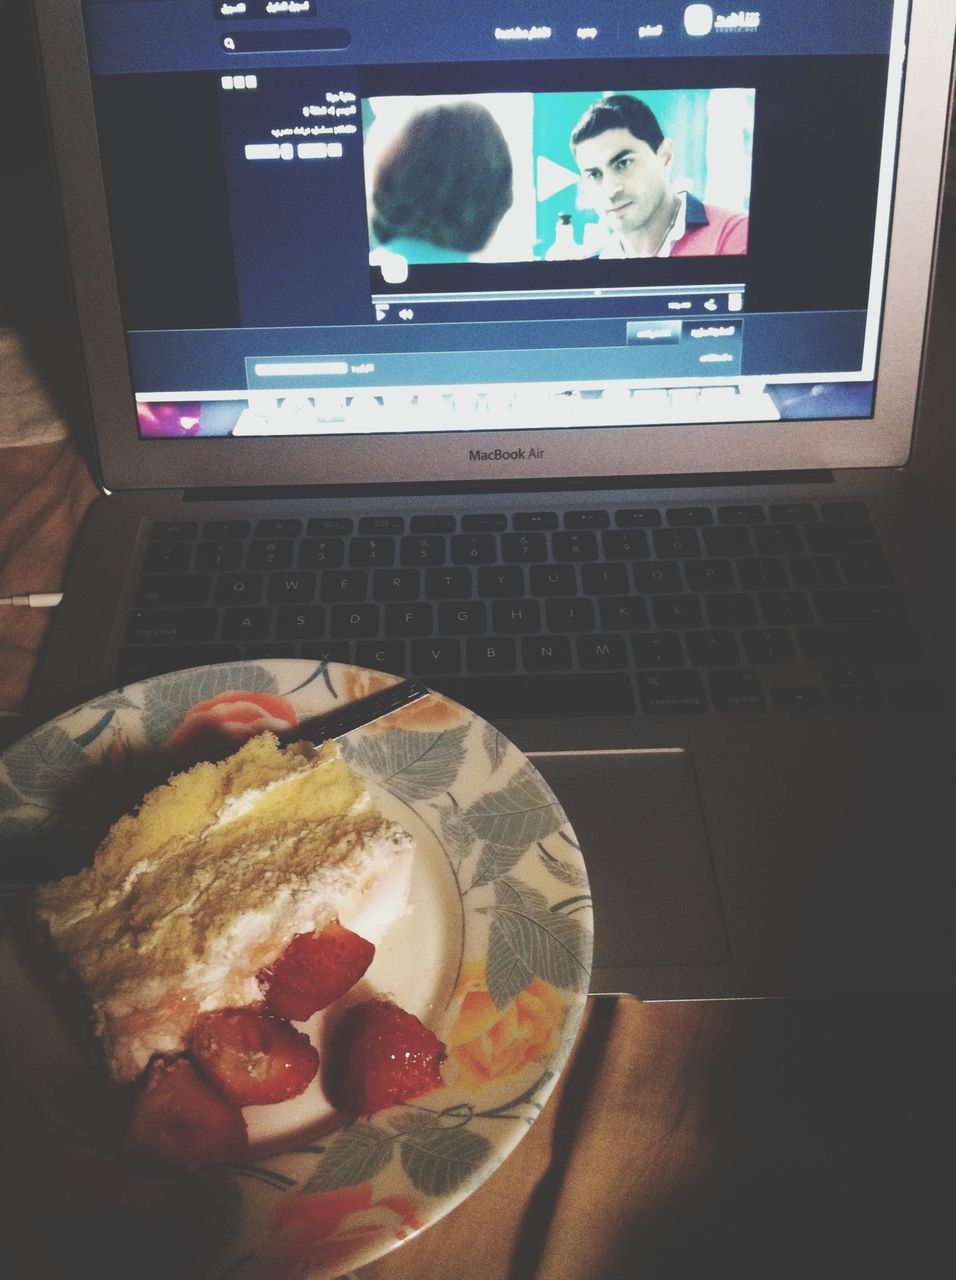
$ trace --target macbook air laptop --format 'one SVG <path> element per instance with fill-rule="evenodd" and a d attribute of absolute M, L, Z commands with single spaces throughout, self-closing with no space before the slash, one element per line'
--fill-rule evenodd
<path fill-rule="evenodd" d="M 285 656 L 411 672 L 478 711 L 530 754 L 565 806 L 585 853 L 597 917 L 593 990 L 675 1000 L 909 989 L 947 982 L 951 971 L 952 753 L 951 567 L 937 553 L 924 499 L 909 474 L 949 120 L 956 0 L 761 0 L 757 9 L 697 3 L 373 3 L 369 0 L 34 0 L 102 491 L 82 532 L 28 710 L 34 724 L 123 682 L 200 663 Z"/>

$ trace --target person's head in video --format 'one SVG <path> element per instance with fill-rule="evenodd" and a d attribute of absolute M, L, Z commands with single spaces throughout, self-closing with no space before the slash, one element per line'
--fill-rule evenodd
<path fill-rule="evenodd" d="M 627 94 L 614 94 L 598 100 L 587 110 L 571 134 L 570 145 L 581 173 L 585 199 L 607 225 L 608 237 L 598 256 L 605 258 L 622 258 L 741 254 L 747 252 L 747 215 L 707 205 L 687 191 L 676 189 L 673 180 L 675 148 L 671 139 L 665 136 L 655 114 L 642 100 Z"/>
<path fill-rule="evenodd" d="M 429 106 L 416 113 L 382 153 L 372 179 L 370 222 L 372 234 L 388 257 L 414 263 L 466 262 L 485 248 L 514 200 L 512 159 L 505 137 L 491 113 L 478 102 L 463 101 Z"/>

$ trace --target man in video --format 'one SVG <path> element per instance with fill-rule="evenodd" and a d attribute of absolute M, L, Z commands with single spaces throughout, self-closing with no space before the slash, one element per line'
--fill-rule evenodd
<path fill-rule="evenodd" d="M 570 143 L 593 207 L 609 228 L 609 238 L 597 257 L 613 259 L 622 258 L 745 254 L 747 250 L 748 216 L 706 204 L 688 192 L 673 189 L 674 144 L 663 133 L 655 115 L 643 101 L 628 94 L 614 94 L 601 99 L 589 108 L 571 134 Z"/>

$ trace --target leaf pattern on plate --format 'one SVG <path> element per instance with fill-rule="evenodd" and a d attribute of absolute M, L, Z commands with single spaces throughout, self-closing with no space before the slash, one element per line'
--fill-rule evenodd
<path fill-rule="evenodd" d="M 470 728 L 468 724 L 447 730 L 428 732 L 397 729 L 381 734 L 356 735 L 341 739 L 342 753 L 347 762 L 360 773 L 376 781 L 392 794 L 407 803 L 426 800 L 449 790 L 457 778 L 465 758 L 465 740 Z"/>
<path fill-rule="evenodd" d="M 64 729 L 54 722 L 38 730 L 7 751 L 4 758 L 10 780 L 24 798 L 51 809 L 68 807 L 71 800 L 82 791 L 95 771 L 95 767 L 74 740 Z"/>
<path fill-rule="evenodd" d="M 582 886 L 588 883 L 587 876 L 580 867 L 571 866 L 551 853 L 544 845 L 539 842 L 538 847 L 539 858 L 543 864 L 554 877 L 563 883 L 576 886 Z"/>
<path fill-rule="evenodd" d="M 403 1122 L 400 1149 L 402 1167 L 415 1188 L 428 1196 L 437 1197 L 450 1195 L 475 1174 L 489 1157 L 492 1145 L 488 1138 L 466 1127 L 445 1127 L 436 1118 L 412 1115 Z"/>
<path fill-rule="evenodd" d="M 497 728 L 489 723 L 484 722 L 482 726 L 481 739 L 482 748 L 491 768 L 492 772 L 496 771 L 508 754 L 509 742 Z"/>
<path fill-rule="evenodd" d="M 5 783 L 0 780 L 0 812 L 17 807 L 22 803 L 22 796 L 16 791 Z"/>
<path fill-rule="evenodd" d="M 495 905 L 481 910 L 492 917 L 487 970 L 488 989 L 497 1007 L 502 1008 L 516 998 L 534 977 L 540 977 L 558 988 L 579 989 L 588 972 L 589 934 L 578 920 L 551 911 L 547 900 L 541 893 L 506 876 L 495 882 Z"/>
<path fill-rule="evenodd" d="M 231 690 L 274 693 L 277 689 L 277 680 L 263 665 L 239 663 L 220 667 L 200 668 L 144 684 L 143 713 L 143 733 L 152 746 L 160 746 L 166 742 L 186 712 L 198 703 Z"/>
<path fill-rule="evenodd" d="M 356 1121 L 341 1133 L 337 1141 L 329 1145 L 321 1162 L 302 1188 L 308 1192 L 334 1190 L 372 1180 L 392 1158 L 395 1135 L 382 1127 L 364 1121 Z"/>
<path fill-rule="evenodd" d="M 522 852 L 537 841 L 544 839 L 561 827 L 566 819 L 556 798 L 532 769 L 521 769 L 503 788 L 485 793 L 462 813 L 462 821 L 469 826 L 477 838 L 500 848 Z"/>

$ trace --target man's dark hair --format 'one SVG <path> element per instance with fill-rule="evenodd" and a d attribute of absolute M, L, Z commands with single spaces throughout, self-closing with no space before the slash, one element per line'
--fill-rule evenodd
<path fill-rule="evenodd" d="M 636 138 L 644 142 L 656 153 L 665 136 L 654 113 L 642 100 L 627 94 L 616 94 L 607 96 L 591 105 L 581 118 L 571 134 L 570 143 L 572 151 L 582 142 L 613 129 L 624 128 Z"/>
<path fill-rule="evenodd" d="M 371 230 L 381 245 L 401 237 L 409 237 L 464 253 L 474 253 L 485 247 L 513 199 L 513 165 L 506 139 L 491 113 L 479 103 L 465 101 L 432 106 L 416 114 L 384 153 L 375 173 L 371 198 Z"/>

